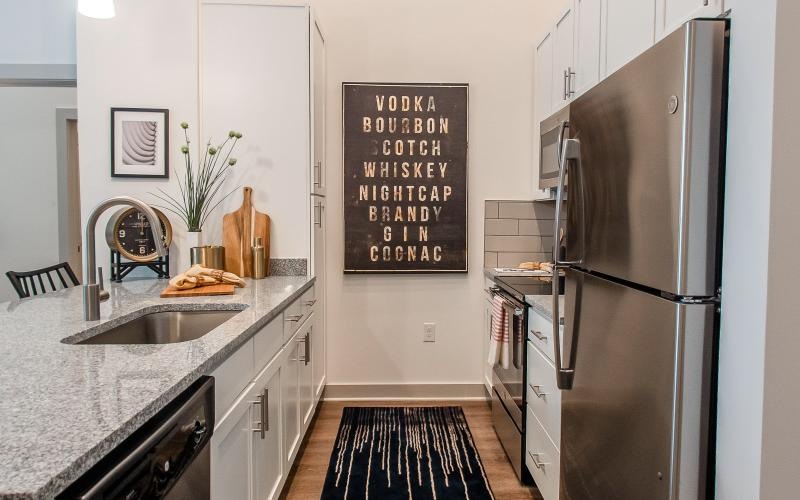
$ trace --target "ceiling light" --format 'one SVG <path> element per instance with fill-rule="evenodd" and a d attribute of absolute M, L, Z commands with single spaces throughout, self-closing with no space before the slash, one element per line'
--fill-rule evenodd
<path fill-rule="evenodd" d="M 100 19 L 107 19 L 115 17 L 115 11 L 114 0 L 78 0 L 78 12 L 83 15 L 88 17 Z"/>

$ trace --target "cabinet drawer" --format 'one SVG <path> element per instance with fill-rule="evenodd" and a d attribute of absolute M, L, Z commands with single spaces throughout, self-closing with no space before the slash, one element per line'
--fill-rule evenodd
<path fill-rule="evenodd" d="M 560 455 L 552 442 L 533 413 L 528 408 L 526 427 L 526 443 L 525 462 L 544 500 L 555 500 L 559 498 Z"/>
<path fill-rule="evenodd" d="M 305 292 L 285 309 L 283 313 L 284 323 L 283 331 L 284 333 L 283 338 L 284 342 L 288 341 L 309 316 L 313 311 L 316 305 L 315 287 L 313 286 Z"/>
<path fill-rule="evenodd" d="M 554 362 L 555 356 L 555 352 L 553 338 L 553 326 L 551 321 L 540 314 L 532 308 L 528 308 L 528 339 L 535 346 L 543 352 L 550 362 Z M 560 331 L 563 332 L 562 326 Z"/>
<path fill-rule="evenodd" d="M 254 364 L 254 341 L 250 339 L 219 366 L 209 374 L 215 378 L 215 414 L 218 421 L 222 418 L 240 394 L 249 384 L 255 375 Z"/>
<path fill-rule="evenodd" d="M 254 368 L 256 372 L 260 371 L 279 351 L 283 343 L 283 324 L 282 315 L 278 315 L 259 331 L 254 337 Z"/>
<path fill-rule="evenodd" d="M 560 449 L 561 407 L 560 391 L 557 386 L 554 365 L 550 363 L 538 349 L 534 348 L 532 343 L 528 341 L 527 350 L 527 383 L 526 387 L 527 405 L 539 420 L 556 447 Z"/>
<path fill-rule="evenodd" d="M 301 307 L 302 312 L 304 316 L 304 319 L 310 316 L 316 309 L 317 299 L 315 291 L 315 286 L 311 285 L 313 286 L 304 292 L 300 299 Z"/>

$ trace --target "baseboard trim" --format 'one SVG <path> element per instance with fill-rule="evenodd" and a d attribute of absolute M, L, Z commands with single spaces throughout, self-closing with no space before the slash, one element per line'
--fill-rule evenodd
<path fill-rule="evenodd" d="M 357 385 L 344 384 L 326 385 L 321 399 L 328 401 L 362 400 L 487 400 L 487 393 L 483 383 L 476 384 L 379 384 Z"/>

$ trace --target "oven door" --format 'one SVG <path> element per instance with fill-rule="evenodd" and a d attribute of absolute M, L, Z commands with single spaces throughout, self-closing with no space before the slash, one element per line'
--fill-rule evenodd
<path fill-rule="evenodd" d="M 520 432 L 524 430 L 525 390 L 525 332 L 525 306 L 506 300 L 506 313 L 511 320 L 510 325 L 509 340 L 511 352 L 511 359 L 508 367 L 504 368 L 501 364 L 495 364 L 493 368 L 494 374 L 494 382 L 497 394 Z"/>

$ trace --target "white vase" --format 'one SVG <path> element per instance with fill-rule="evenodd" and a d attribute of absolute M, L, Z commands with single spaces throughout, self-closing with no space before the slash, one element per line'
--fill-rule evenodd
<path fill-rule="evenodd" d="M 203 246 L 202 230 L 198 231 L 187 231 L 187 247 L 189 248 Z"/>

